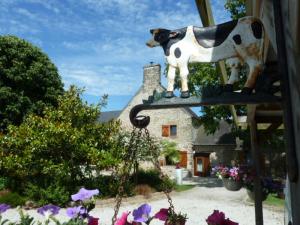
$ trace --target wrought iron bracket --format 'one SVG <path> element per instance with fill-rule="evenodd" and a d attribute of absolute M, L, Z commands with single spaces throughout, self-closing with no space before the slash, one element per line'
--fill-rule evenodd
<path fill-rule="evenodd" d="M 150 110 L 165 109 L 176 108 L 193 107 L 213 105 L 236 105 L 259 104 L 272 104 L 281 103 L 281 98 L 270 94 L 263 93 L 259 93 L 248 95 L 236 92 L 224 92 L 214 96 L 193 96 L 187 99 L 177 97 L 169 98 L 162 98 L 164 97 L 157 98 L 157 93 L 154 93 L 154 95 L 149 97 L 149 100 L 145 100 L 144 104 L 140 104 L 135 106 L 131 109 L 129 117 L 131 122 L 135 127 L 140 128 L 144 128 L 148 126 L 150 122 L 150 116 L 138 116 L 139 113 L 144 110 Z M 159 96 L 163 96 L 163 94 L 159 93 Z"/>

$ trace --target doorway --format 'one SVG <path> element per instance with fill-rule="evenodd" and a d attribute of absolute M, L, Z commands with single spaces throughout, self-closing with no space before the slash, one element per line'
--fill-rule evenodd
<path fill-rule="evenodd" d="M 209 154 L 207 155 L 195 155 L 194 158 L 194 175 L 197 176 L 205 177 L 206 176 L 209 174 L 210 163 L 209 158 Z"/>

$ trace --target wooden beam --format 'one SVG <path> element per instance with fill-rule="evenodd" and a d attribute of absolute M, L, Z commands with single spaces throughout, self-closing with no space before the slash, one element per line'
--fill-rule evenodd
<path fill-rule="evenodd" d="M 250 128 L 251 142 L 251 153 L 253 162 L 253 166 L 255 171 L 254 185 L 255 203 L 255 217 L 256 225 L 263 225 L 263 218 L 262 197 L 261 176 L 261 169 L 260 160 L 261 156 L 258 148 L 257 129 L 257 125 L 255 120 L 251 120 L 249 123 Z"/>
<path fill-rule="evenodd" d="M 205 27 L 215 25 L 215 24 L 211 8 L 210 1 L 208 0 L 195 0 L 196 4 L 202 24 Z M 216 63 L 217 69 L 221 73 L 222 77 L 221 76 L 223 84 L 226 84 L 228 79 L 225 63 L 224 61 L 218 61 L 220 62 Z M 238 126 L 238 119 L 236 111 L 234 105 L 229 105 L 230 109 L 233 120 L 236 126 Z"/>
<path fill-rule="evenodd" d="M 267 133 L 272 133 L 279 128 L 282 123 L 274 123 L 270 125 L 266 130 Z"/>

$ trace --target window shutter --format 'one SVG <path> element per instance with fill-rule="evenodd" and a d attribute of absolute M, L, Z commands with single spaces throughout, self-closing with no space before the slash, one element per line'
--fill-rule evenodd
<path fill-rule="evenodd" d="M 162 136 L 165 137 L 169 137 L 170 135 L 170 126 L 168 125 L 162 125 Z"/>

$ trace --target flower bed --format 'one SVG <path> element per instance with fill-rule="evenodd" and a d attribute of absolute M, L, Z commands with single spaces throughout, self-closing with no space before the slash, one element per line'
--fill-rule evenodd
<path fill-rule="evenodd" d="M 45 217 L 45 222 L 43 223 L 34 220 L 34 218 L 24 213 L 21 209 L 19 210 L 20 216 L 20 221 L 16 222 L 11 222 L 7 220 L 2 220 L 2 214 L 9 210 L 10 206 L 6 204 L 0 204 L 0 225 L 31 225 L 35 224 L 40 225 L 47 225 L 54 222 L 57 225 L 96 225 L 101 224 L 101 218 L 96 218 L 90 215 L 90 211 L 95 208 L 95 203 L 94 196 L 99 194 L 99 190 L 88 190 L 84 188 L 81 188 L 78 193 L 71 196 L 73 202 L 73 206 L 66 209 L 66 213 L 69 218 L 69 221 L 61 223 L 56 217 L 60 212 L 60 207 L 50 204 L 44 206 L 37 209 L 37 212 Z M 185 214 L 175 213 L 174 208 L 162 208 L 157 213 L 153 213 L 150 205 L 146 203 L 131 212 L 124 212 L 114 221 L 113 225 L 135 225 L 150 224 L 152 221 L 157 220 L 161 221 L 165 225 L 183 225 L 187 222 L 187 217 Z M 225 214 L 216 210 L 206 219 L 207 225 L 238 225 L 238 223 L 232 221 L 228 218 L 225 219 Z"/>

